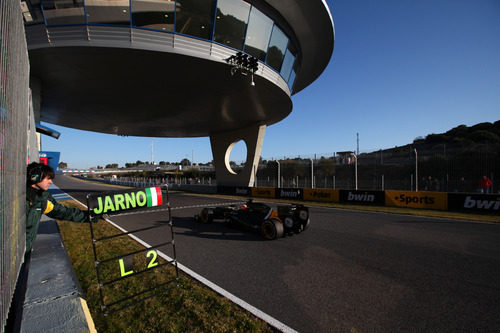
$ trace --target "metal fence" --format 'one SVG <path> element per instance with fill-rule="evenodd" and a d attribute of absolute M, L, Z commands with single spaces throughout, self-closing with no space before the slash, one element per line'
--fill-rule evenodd
<path fill-rule="evenodd" d="M 412 146 L 356 154 L 346 153 L 315 154 L 304 156 L 262 159 L 257 170 L 254 186 L 265 187 L 298 188 L 320 188 L 354 190 L 393 190 L 459 192 L 478 192 L 480 178 L 487 176 L 493 183 L 489 193 L 499 193 L 500 187 L 497 181 L 497 167 L 500 163 L 500 144 L 481 144 L 468 147 L 454 148 L 436 145 L 430 149 L 418 149 Z M 165 175 L 160 172 L 148 177 L 119 176 L 116 180 L 107 175 L 109 181 L 117 184 L 140 187 L 158 184 L 181 185 L 218 185 L 213 173 L 197 172 L 195 176 L 189 172 L 177 175 Z M 236 172 L 244 166 L 243 162 L 234 162 L 233 168 Z"/>
<path fill-rule="evenodd" d="M 268 187 L 353 189 L 366 190 L 407 190 L 457 192 L 476 192 L 479 188 L 479 182 L 483 176 L 487 176 L 493 184 L 489 191 L 496 194 L 500 189 L 497 179 L 497 168 L 500 164 L 500 144 L 483 144 L 452 149 L 443 144 L 434 146 L 433 149 L 419 150 L 412 146 L 356 154 L 352 153 L 341 153 L 319 154 L 297 157 L 286 157 L 279 159 L 263 159 L 259 166 L 256 176 L 258 186 Z"/>
<path fill-rule="evenodd" d="M 29 70 L 28 57 L 23 23 L 19 1 L 0 1 L 0 230 L 0 249 L 1 253 L 0 278 L 0 332 L 3 332 L 24 253 L 25 245 L 25 176 L 27 153 L 27 134 L 30 99 L 29 92 Z"/>

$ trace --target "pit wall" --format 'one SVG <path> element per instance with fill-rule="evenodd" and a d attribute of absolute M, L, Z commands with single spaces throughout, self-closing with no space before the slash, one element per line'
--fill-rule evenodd
<path fill-rule="evenodd" d="M 229 187 L 219 186 L 216 191 L 220 194 L 250 196 L 258 198 L 286 199 L 291 200 L 369 205 L 408 208 L 442 210 L 469 212 L 479 213 L 477 212 L 500 214 L 500 194 L 460 193 L 430 192 L 398 191 L 393 190 L 379 191 L 346 190 L 330 189 L 311 189 L 289 188 L 255 187 Z"/>
<path fill-rule="evenodd" d="M 4 331 L 18 276 L 24 259 L 25 243 L 26 164 L 29 157 L 30 119 L 29 63 L 20 1 L 0 1 L 0 332 Z"/>

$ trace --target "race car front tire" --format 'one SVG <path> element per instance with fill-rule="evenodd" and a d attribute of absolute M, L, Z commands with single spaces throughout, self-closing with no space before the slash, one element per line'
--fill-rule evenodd
<path fill-rule="evenodd" d="M 304 231 L 308 228 L 310 223 L 310 219 L 307 219 L 307 221 L 300 223 L 298 223 L 296 228 L 294 230 L 296 234 L 298 234 Z"/>
<path fill-rule="evenodd" d="M 261 230 L 263 237 L 269 240 L 272 240 L 283 237 L 284 233 L 284 229 L 282 223 L 279 221 L 275 219 L 270 219 L 265 221 L 264 221 L 261 227 Z"/>
<path fill-rule="evenodd" d="M 309 214 L 308 210 L 304 209 L 300 209 L 298 213 L 299 218 L 303 221 L 305 221 L 309 219 Z"/>
<path fill-rule="evenodd" d="M 307 222 L 303 224 L 303 228 L 302 231 L 304 231 L 308 228 L 310 223 L 310 219 L 307 219 Z"/>

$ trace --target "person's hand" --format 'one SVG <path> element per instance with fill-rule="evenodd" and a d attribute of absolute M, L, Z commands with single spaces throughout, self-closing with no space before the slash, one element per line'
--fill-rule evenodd
<path fill-rule="evenodd" d="M 99 222 L 99 219 L 103 216 L 101 215 L 90 215 L 89 218 L 89 222 L 94 223 L 95 223 Z"/>

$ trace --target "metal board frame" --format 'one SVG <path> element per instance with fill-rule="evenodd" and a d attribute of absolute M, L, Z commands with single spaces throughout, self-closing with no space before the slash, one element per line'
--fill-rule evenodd
<path fill-rule="evenodd" d="M 96 272 L 102 312 L 106 316 L 125 309 L 152 298 L 178 286 L 179 274 L 177 262 L 172 218 L 167 186 L 162 186 L 159 193 L 163 196 L 163 189 L 166 194 L 166 202 L 161 199 L 162 204 L 151 207 L 124 213 L 124 210 L 139 208 L 113 202 L 113 199 L 124 195 L 145 192 L 146 188 L 142 188 L 124 191 L 107 192 L 87 195 L 87 204 L 89 216 L 96 217 L 96 211 L 103 211 L 102 206 L 98 210 L 95 204 L 100 197 L 101 201 L 105 200 L 109 209 L 112 202 L 115 207 L 126 209 L 115 209 L 111 214 L 105 213 L 109 216 L 132 215 L 149 212 L 166 212 L 168 224 L 169 240 L 143 249 L 131 252 L 125 252 L 109 258 L 101 258 L 96 245 L 108 241 L 121 237 L 144 231 L 167 227 L 164 225 L 152 226 L 97 238 L 94 228 L 93 223 L 89 223 Z M 107 302 L 105 288 L 125 281 L 156 269 L 164 266 L 172 266 L 175 270 L 175 277 L 165 282 L 159 282 L 142 290 L 134 291 L 121 298 Z M 158 256 L 157 248 L 170 245 L 174 259 L 161 263 L 157 261 Z M 145 253 L 147 258 L 152 257 L 145 269 L 134 269 L 134 256 L 141 254 Z M 120 271 L 120 276 L 108 277 L 104 265 L 109 265 L 115 263 Z M 156 208 L 154 211 L 149 208 Z M 153 187 L 157 189 L 161 187 Z"/>

